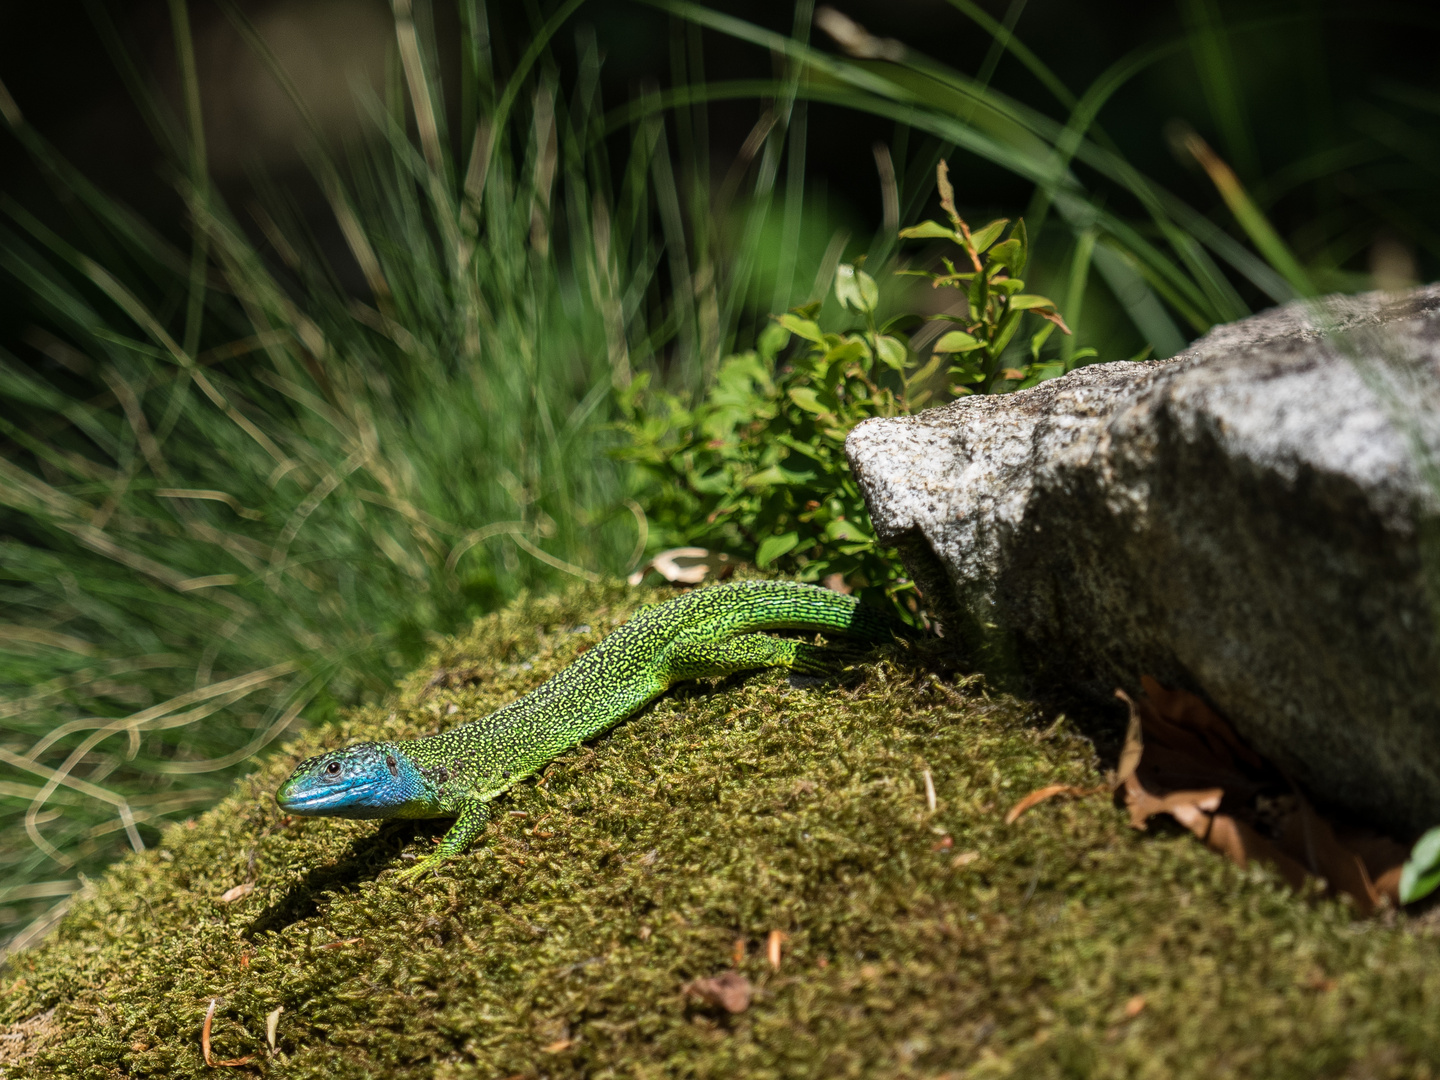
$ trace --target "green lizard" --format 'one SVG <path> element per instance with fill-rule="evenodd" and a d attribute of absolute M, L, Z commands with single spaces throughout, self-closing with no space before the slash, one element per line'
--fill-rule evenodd
<path fill-rule="evenodd" d="M 811 585 L 780 581 L 744 581 L 699 590 L 643 610 L 539 688 L 488 716 L 423 739 L 353 745 L 303 761 L 276 793 L 280 808 L 294 814 L 354 818 L 409 819 L 451 817 L 457 819 L 434 851 L 400 874 L 407 880 L 465 852 L 486 829 L 491 800 L 536 772 L 561 753 L 627 719 L 678 681 L 775 666 L 813 674 L 825 670 L 826 649 L 757 632 L 774 629 L 833 631 L 874 642 L 889 640 L 895 631 L 887 617 L 860 606 L 854 598 Z"/>

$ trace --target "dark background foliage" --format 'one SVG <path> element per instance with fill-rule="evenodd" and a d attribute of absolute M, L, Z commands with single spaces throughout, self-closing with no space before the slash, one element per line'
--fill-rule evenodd
<path fill-rule="evenodd" d="M 1432 192 L 1440 181 L 1440 144 L 1432 133 L 1440 107 L 1440 13 L 1422 0 L 1358 5 L 1341 1 L 1266 4 L 1189 0 L 1161 4 L 1127 0 L 987 0 L 979 6 L 1003 22 L 1077 94 L 1110 65 L 1143 46 L 1181 38 L 1211 21 L 1225 25 L 1228 40 L 1218 56 L 1185 46 L 1139 75 L 1106 106 L 1102 126 L 1132 165 L 1193 204 L 1224 216 L 1213 187 L 1191 161 L 1172 152 L 1165 125 L 1179 118 L 1194 127 L 1226 157 L 1304 259 L 1320 255 L 1344 268 L 1366 271 L 1376 240 L 1399 242 L 1418 258 L 1418 280 L 1440 274 L 1440 242 Z M 158 0 L 48 4 L 8 1 L 0 7 L 0 74 L 29 119 L 86 173 L 151 220 L 181 235 L 185 225 L 156 145 L 93 25 L 96 10 L 115 23 L 141 59 L 174 86 L 174 53 L 165 3 Z M 318 222 L 327 217 L 281 121 L 266 126 L 265 110 L 280 104 L 266 94 L 247 104 L 234 98 L 254 86 L 253 73 L 218 6 L 202 1 L 191 9 L 212 125 L 212 162 L 223 185 L 239 189 L 256 157 L 268 173 L 307 195 Z M 996 56 L 991 37 L 944 0 L 857 0 L 837 6 L 877 35 L 893 37 L 969 74 L 992 69 L 991 84 L 1022 102 L 1051 109 L 1053 97 L 1011 54 Z M 861 232 L 880 225 L 881 198 L 871 145 L 895 137 L 893 124 L 840 107 L 811 105 L 805 166 L 808 189 Z M 604 54 L 603 96 L 613 106 L 675 78 L 675 53 L 688 62 L 686 32 L 666 13 L 627 0 L 593 0 L 580 8 L 570 25 L 592 27 Z M 390 31 L 388 6 L 375 0 L 282 0 L 242 5 L 257 23 L 308 36 L 326 76 L 352 65 L 377 75 Z M 686 75 L 712 80 L 773 77 L 776 67 L 760 49 L 712 32 L 702 37 L 703 72 L 690 62 Z M 956 185 L 966 205 L 1009 212 L 1030 198 L 1029 184 L 991 164 L 967 160 Z M 712 171 L 723 176 L 755 122 L 755 101 L 721 101 L 711 106 L 708 136 Z M 30 207 L 54 197 L 14 140 L 0 138 L 0 188 Z M 490 9 L 498 56 L 516 56 L 540 19 L 536 3 L 496 3 Z M 713 7 L 784 34 L 792 30 L 788 5 L 728 0 Z M 353 112 L 343 74 L 329 86 L 335 127 L 345 131 Z M 1367 139 L 1392 147 L 1414 170 L 1368 160 Z M 439 41 L 457 32 L 455 11 L 441 3 L 433 13 Z M 573 68 L 575 54 L 562 32 L 555 62 Z M 346 262 L 338 235 L 330 237 L 338 262 Z"/>

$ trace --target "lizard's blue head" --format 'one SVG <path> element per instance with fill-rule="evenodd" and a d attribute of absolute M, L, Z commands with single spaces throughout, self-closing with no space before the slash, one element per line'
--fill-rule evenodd
<path fill-rule="evenodd" d="M 300 763 L 275 795 L 281 809 L 293 814 L 365 819 L 398 816 L 397 810 L 426 799 L 428 788 L 418 769 L 394 743 L 361 743 L 311 758 Z"/>

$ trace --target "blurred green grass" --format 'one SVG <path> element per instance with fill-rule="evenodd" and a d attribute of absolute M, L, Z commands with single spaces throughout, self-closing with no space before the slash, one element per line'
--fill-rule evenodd
<path fill-rule="evenodd" d="M 186 251 L 61 160 L 0 87 L 0 111 L 73 215 L 62 226 L 9 199 L 0 206 L 0 275 L 30 320 L 22 349 L 0 356 L 0 933 L 38 933 L 54 900 L 165 823 L 216 802 L 257 752 L 303 721 L 324 722 L 342 705 L 378 700 L 436 639 L 523 591 L 625 572 L 655 546 L 635 477 L 612 458 L 616 395 L 640 370 L 681 394 L 706 387 L 727 351 L 747 346 L 769 312 L 826 295 L 838 259 L 868 251 L 873 273 L 896 265 L 895 226 L 921 216 L 937 158 L 1009 172 L 1037 252 L 1031 276 L 1103 361 L 1172 353 L 1209 326 L 1304 292 L 1405 284 L 1420 258 L 1440 259 L 1440 211 L 1416 194 L 1434 187 L 1440 101 L 1423 88 L 1381 84 L 1344 123 L 1320 126 L 1304 155 L 1265 176 L 1247 120 L 1270 106 L 1240 96 L 1232 43 L 1262 25 L 1301 37 L 1323 16 L 1298 7 L 1228 27 L 1210 0 L 1186 0 L 1186 31 L 1119 59 L 1078 93 L 970 0 L 951 3 L 995 43 L 978 76 L 798 3 L 788 38 L 703 5 L 653 0 L 676 27 L 670 80 L 607 114 L 599 97 L 601 50 L 582 28 L 566 65 L 553 52 L 580 4 L 549 8 L 517 56 L 491 56 L 484 6 L 460 0 L 457 102 L 444 99 L 441 50 L 407 2 L 396 4 L 396 36 L 384 95 L 359 95 L 371 136 L 336 149 L 317 130 L 307 158 L 347 250 L 337 261 L 291 193 L 258 177 L 254 202 L 229 206 L 208 177 L 186 6 L 170 3 L 183 86 L 178 113 L 110 33 L 118 63 L 144 104 L 194 228 Z M 1139 172 L 1100 123 L 1108 103 L 1159 64 L 1190 64 L 1203 85 L 1222 164 L 1235 166 L 1234 186 L 1194 205 Z M 895 123 L 895 138 L 874 150 L 886 212 L 873 237 L 841 207 L 827 207 L 805 156 L 810 105 L 879 115 Z M 776 58 L 773 79 L 708 82 L 692 44 L 700 31 L 743 40 Z M 735 162 L 710 161 L 707 108 L 757 98 L 759 116 Z M 1049 96 L 1047 110 L 990 86 L 998 58 L 1009 55 Z M 1272 224 L 1287 199 L 1319 207 L 1298 231 Z M 1393 236 L 1389 262 L 1366 263 L 1379 235 Z M 1171 141 L 1196 164 L 1194 134 L 1177 127 Z M 226 9 L 255 49 L 267 47 L 238 10 Z"/>

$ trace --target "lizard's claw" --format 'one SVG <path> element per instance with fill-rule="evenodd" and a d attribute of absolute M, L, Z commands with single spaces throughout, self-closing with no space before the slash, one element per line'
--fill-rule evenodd
<path fill-rule="evenodd" d="M 411 865 L 396 872 L 396 883 L 409 885 L 429 872 L 438 868 L 446 860 L 433 853 L 418 859 Z"/>

